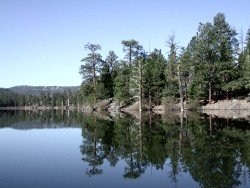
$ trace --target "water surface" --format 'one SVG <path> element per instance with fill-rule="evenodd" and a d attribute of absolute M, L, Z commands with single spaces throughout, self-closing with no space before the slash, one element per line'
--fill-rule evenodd
<path fill-rule="evenodd" d="M 250 187 L 250 134 L 249 121 L 238 119 L 225 119 L 199 114 L 170 114 L 162 116 L 149 114 L 145 114 L 139 119 L 123 114 L 113 118 L 108 115 L 93 114 L 85 115 L 81 113 L 61 111 L 27 112 L 18 111 L 0 111 L 0 187 L 80 187 Z"/>

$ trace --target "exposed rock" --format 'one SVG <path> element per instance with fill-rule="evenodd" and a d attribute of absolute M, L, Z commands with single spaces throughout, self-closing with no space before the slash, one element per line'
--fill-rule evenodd
<path fill-rule="evenodd" d="M 109 107 L 110 102 L 111 104 L 112 99 L 106 99 L 104 100 L 98 101 L 94 108 L 99 112 L 107 111 Z"/>
<path fill-rule="evenodd" d="M 206 114 L 215 116 L 223 118 L 239 118 L 250 119 L 250 102 L 247 102 L 247 100 L 240 100 L 234 99 L 232 100 L 227 100 L 217 101 L 216 103 L 212 104 L 208 104 L 205 106 L 201 107 L 203 113 L 207 113 Z"/>
<path fill-rule="evenodd" d="M 89 105 L 85 105 L 87 106 L 83 106 L 81 109 L 82 112 L 84 112 L 88 113 L 93 112 L 93 107 Z"/>
<path fill-rule="evenodd" d="M 133 104 L 128 106 L 121 109 L 123 111 L 132 111 L 130 110 L 134 111 L 134 110 L 138 111 L 139 109 L 139 102 L 138 101 L 134 103 Z"/>
<path fill-rule="evenodd" d="M 118 101 L 112 101 L 109 105 L 108 111 L 111 113 L 115 113 L 115 114 L 120 112 L 120 105 Z"/>
<path fill-rule="evenodd" d="M 160 106 L 155 106 L 152 110 L 154 113 L 159 114 L 164 114 L 165 110 L 164 106 L 162 105 L 158 105 Z"/>
<path fill-rule="evenodd" d="M 205 106 L 201 107 L 202 110 L 250 110 L 250 102 L 247 102 L 247 100 L 240 100 L 235 99 L 231 100 L 227 100 L 217 101 L 216 103 L 212 104 L 208 104 Z"/>
<path fill-rule="evenodd" d="M 203 110 L 202 112 L 208 115 L 216 116 L 222 118 L 231 118 L 236 119 L 241 118 L 250 120 L 250 111 L 246 110 Z"/>

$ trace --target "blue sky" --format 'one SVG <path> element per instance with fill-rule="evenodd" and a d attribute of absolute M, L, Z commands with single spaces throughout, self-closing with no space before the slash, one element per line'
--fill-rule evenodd
<path fill-rule="evenodd" d="M 177 42 L 182 46 L 186 46 L 190 39 L 196 33 L 199 22 L 203 22 L 211 21 L 218 12 L 226 13 L 227 21 L 240 32 L 241 29 L 245 34 L 250 25 L 250 0 L 244 0 L 239 1 L 233 0 L 206 0 L 202 1 L 198 0 L 168 0 L 125 0 L 121 1 L 117 0 L 0 0 L 0 64 L 1 68 L 0 81 L 0 87 L 11 87 L 17 85 L 23 85 L 72 86 L 81 84 L 81 77 L 78 73 L 81 62 L 79 61 L 87 54 L 84 50 L 84 45 L 89 42 L 101 44 L 102 48 L 102 54 L 105 58 L 109 50 L 114 50 L 121 60 L 124 56 L 121 43 L 122 40 L 133 39 L 138 40 L 147 51 L 150 43 L 151 50 L 155 48 L 161 49 L 166 54 L 168 50 L 165 42 L 170 34 L 175 33 Z"/>

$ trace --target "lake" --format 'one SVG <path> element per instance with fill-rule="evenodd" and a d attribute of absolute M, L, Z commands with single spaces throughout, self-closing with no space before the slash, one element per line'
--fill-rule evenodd
<path fill-rule="evenodd" d="M 165 115 L 146 113 L 139 118 L 123 114 L 113 117 L 108 114 L 87 114 L 64 111 L 40 111 L 36 112 L 14 111 L 0 111 L 0 188 L 22 187 L 29 188 L 44 187 L 49 188 L 62 187 L 122 187 L 126 188 L 133 187 L 250 187 L 250 125 L 249 120 L 239 119 L 224 119 L 197 113 L 179 114 L 169 113 Z"/>

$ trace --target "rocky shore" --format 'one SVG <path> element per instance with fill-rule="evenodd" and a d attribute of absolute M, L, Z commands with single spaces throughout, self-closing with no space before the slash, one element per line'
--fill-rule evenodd
<path fill-rule="evenodd" d="M 250 121 L 250 102 L 247 100 L 238 100 L 235 99 L 231 100 L 225 100 L 217 101 L 216 103 L 212 104 L 208 104 L 204 106 L 201 107 L 202 114 L 203 113 L 205 113 L 209 115 L 216 116 L 222 118 L 238 118 L 249 119 Z"/>
<path fill-rule="evenodd" d="M 51 109 L 58 110 L 76 110 L 84 112 L 90 112 L 95 111 L 99 112 L 118 113 L 120 112 L 135 113 L 138 111 L 138 102 L 133 103 L 132 105 L 126 106 L 124 104 L 116 102 L 112 98 L 100 101 L 98 101 L 95 105 L 91 105 L 87 104 L 79 106 L 57 106 L 53 107 L 49 106 L 39 106 L 35 105 L 31 106 L 15 107 L 0 107 L 0 110 L 53 110 Z M 211 115 L 221 116 L 226 117 L 230 116 L 231 117 L 246 117 L 250 116 L 250 102 L 247 101 L 249 100 L 238 100 L 234 99 L 232 100 L 227 100 L 217 101 L 216 103 L 210 104 L 205 105 L 200 108 L 202 112 Z M 151 110 L 155 113 L 160 114 L 164 114 L 167 110 L 164 105 L 160 105 L 158 106 L 154 106 Z M 146 106 L 142 107 L 145 109 L 149 109 L 150 108 Z M 178 104 L 175 107 L 175 109 L 178 110 L 176 107 Z"/>
<path fill-rule="evenodd" d="M 208 104 L 204 106 L 201 107 L 202 110 L 250 110 L 250 100 L 249 103 L 246 99 L 244 100 L 240 100 L 234 99 L 232 100 L 225 100 L 217 101 L 217 102 L 212 104 Z"/>

